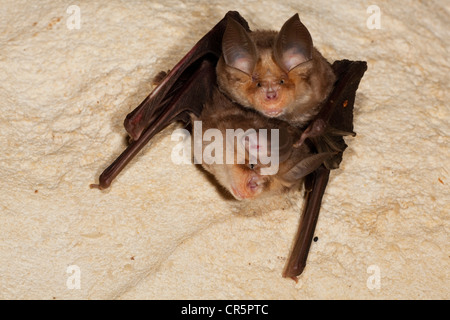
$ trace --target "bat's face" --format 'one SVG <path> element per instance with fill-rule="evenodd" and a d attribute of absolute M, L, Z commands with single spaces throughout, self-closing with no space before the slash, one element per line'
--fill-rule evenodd
<path fill-rule="evenodd" d="M 320 104 L 327 96 L 331 90 L 334 82 L 334 75 L 329 64 L 313 46 L 310 34 L 296 14 L 284 24 L 279 33 L 272 31 L 257 31 L 249 33 L 239 24 L 231 18 L 228 22 L 222 41 L 222 55 L 217 66 L 217 78 L 219 86 L 230 98 L 243 106 L 255 109 L 269 117 L 276 117 L 300 126 L 304 124 L 317 114 Z"/>
<path fill-rule="evenodd" d="M 209 151 L 211 146 L 210 141 L 201 141 L 202 145 L 202 162 L 196 157 L 197 161 L 201 163 L 203 168 L 212 174 L 218 182 L 238 200 L 252 199 L 257 197 L 271 189 L 273 176 L 267 175 L 263 175 L 261 169 L 267 169 L 270 165 L 263 165 L 259 162 L 255 164 L 250 164 L 248 149 L 242 144 L 242 148 L 239 142 L 234 144 L 233 148 L 227 148 L 227 144 L 225 141 L 221 146 L 217 146 L 222 150 L 216 149 L 210 153 L 215 155 L 222 154 L 222 158 L 208 158 Z M 205 133 L 208 128 L 208 121 L 203 121 Z M 226 127 L 234 127 L 231 123 Z M 253 120 L 250 116 L 248 121 Z M 237 140 L 243 139 L 242 137 Z"/>
<path fill-rule="evenodd" d="M 236 200 L 253 199 L 257 197 L 280 194 L 299 186 L 305 176 L 318 168 L 332 153 L 324 153 L 312 155 L 303 153 L 306 150 L 296 150 L 288 160 L 281 164 L 278 173 L 274 175 L 263 175 L 262 170 L 265 166 L 259 163 L 255 165 L 243 164 L 234 164 L 230 165 L 222 164 L 202 164 L 203 168 L 212 174 L 219 183 L 232 194 Z"/>
<path fill-rule="evenodd" d="M 276 190 L 282 189 L 276 182 L 278 174 L 284 163 L 285 159 L 289 157 L 292 147 L 292 139 L 289 132 L 283 128 L 272 131 L 272 125 L 268 124 L 265 118 L 253 112 L 247 111 L 238 107 L 221 94 L 214 94 L 214 103 L 206 105 L 199 120 L 193 117 L 194 137 L 200 125 L 201 125 L 203 139 L 194 139 L 194 157 L 197 163 L 201 164 L 203 168 L 214 176 L 217 181 L 237 200 L 252 199 Z M 265 134 L 248 127 L 253 124 L 258 128 L 266 127 Z"/>
<path fill-rule="evenodd" d="M 317 103 L 314 90 L 309 81 L 309 75 L 303 66 L 292 70 L 288 72 L 284 71 L 274 60 L 273 55 L 271 50 L 266 50 L 261 52 L 258 60 L 250 75 L 230 66 L 223 66 L 222 72 L 218 72 L 218 81 L 221 88 L 234 100 L 243 106 L 250 107 L 269 117 L 281 117 L 284 115 L 289 115 L 296 111 L 301 112 L 306 111 L 309 107 L 314 107 Z"/>
<path fill-rule="evenodd" d="M 238 200 L 251 199 L 255 198 L 259 196 L 270 189 L 271 181 L 272 179 L 268 176 L 263 176 L 259 174 L 257 169 L 249 165 L 240 165 L 236 164 L 232 165 L 220 165 L 216 164 L 206 165 L 204 163 L 203 167 L 212 174 L 223 187 L 226 188 L 233 197 Z"/>

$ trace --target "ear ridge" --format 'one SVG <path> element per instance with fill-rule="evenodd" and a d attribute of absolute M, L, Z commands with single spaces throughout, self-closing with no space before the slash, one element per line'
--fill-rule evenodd
<path fill-rule="evenodd" d="M 275 43 L 274 52 L 275 60 L 284 70 L 288 72 L 302 63 L 312 59 L 313 42 L 310 34 L 307 28 L 301 22 L 298 13 L 285 22 L 277 36 Z"/>
<path fill-rule="evenodd" d="M 249 75 L 252 73 L 256 63 L 256 49 L 255 45 L 245 29 L 237 22 L 233 18 L 228 18 L 227 22 L 227 26 L 222 39 L 222 51 L 225 62 L 228 66 L 235 68 Z"/>
<path fill-rule="evenodd" d="M 288 172 L 283 175 L 283 180 L 290 182 L 295 182 L 301 179 L 314 171 L 326 160 L 337 153 L 334 152 L 325 152 L 323 153 L 315 154 L 304 159 L 299 162 L 292 168 Z"/>

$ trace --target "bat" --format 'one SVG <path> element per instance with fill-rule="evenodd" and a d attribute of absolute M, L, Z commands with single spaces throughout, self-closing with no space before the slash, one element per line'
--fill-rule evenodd
<path fill-rule="evenodd" d="M 251 199 L 256 197 L 280 194 L 300 187 L 304 177 L 314 171 L 326 160 L 332 156 L 333 152 L 316 153 L 305 143 L 295 145 L 295 142 L 301 138 L 302 130 L 278 119 L 268 118 L 253 110 L 244 108 L 233 102 L 216 89 L 213 93 L 212 97 L 205 105 L 199 117 L 192 115 L 191 121 L 194 125 L 194 131 L 200 126 L 201 135 L 192 135 L 205 137 L 209 135 L 207 139 L 197 139 L 193 144 L 202 152 L 197 152 L 197 162 L 201 164 L 204 169 L 212 174 L 220 184 L 234 196 L 236 200 Z M 210 142 L 213 138 L 214 143 Z"/>
<path fill-rule="evenodd" d="M 322 197 L 326 187 L 330 170 L 338 167 L 346 146 L 342 136 L 353 131 L 353 107 L 356 91 L 367 66 L 365 62 L 343 60 L 332 63 L 336 81 L 332 90 L 327 99 L 321 103 L 320 111 L 304 130 L 298 131 L 287 125 L 266 120 L 265 125 L 269 124 L 268 128 L 279 127 L 281 137 L 278 151 L 280 155 L 280 168 L 288 171 L 293 168 L 283 162 L 312 158 L 315 165 L 306 167 L 311 168 L 316 167 L 319 162 L 324 163 L 304 178 L 307 192 L 305 204 L 298 233 L 283 275 L 287 277 L 294 277 L 303 271 L 320 209 Z M 160 84 L 125 118 L 124 125 L 130 137 L 130 143 L 114 162 L 106 168 L 100 176 L 98 184 L 91 184 L 90 188 L 106 189 L 129 162 L 153 136 L 175 121 L 182 121 L 187 125 L 194 119 L 199 118 L 206 103 L 224 98 L 214 98 L 218 81 L 216 71 L 218 63 L 222 56 L 222 42 L 227 25 L 231 21 L 238 23 L 246 32 L 250 32 L 247 22 L 236 12 L 230 11 L 163 77 L 159 78 Z M 278 188 L 273 187 L 289 183 L 280 178 L 284 173 L 280 171 L 278 178 L 283 182 L 270 183 L 271 188 L 258 190 L 258 186 L 267 184 L 250 183 L 244 186 L 256 190 L 249 198 Z M 243 142 L 244 148 L 247 152 L 251 149 L 251 141 L 254 137 L 248 136 L 249 143 Z M 254 114 L 250 116 L 255 124 L 259 123 Z M 291 187 L 301 179 L 297 175 Z M 321 158 L 317 160 L 313 157 L 321 154 Z M 298 158 L 293 154 L 300 153 Z M 291 149 L 291 153 L 285 150 Z M 226 185 L 227 181 L 221 182 Z"/>
<path fill-rule="evenodd" d="M 279 32 L 274 31 L 260 30 L 249 32 L 237 22 L 230 17 L 222 39 L 222 54 L 217 65 L 217 79 L 220 89 L 233 100 L 245 107 L 254 108 L 269 117 L 276 117 L 289 122 L 298 126 L 304 126 L 318 113 L 322 106 L 322 102 L 327 98 L 332 89 L 336 79 L 331 66 L 318 50 L 314 48 L 310 33 L 300 20 L 297 13 L 288 20 L 284 24 Z"/>

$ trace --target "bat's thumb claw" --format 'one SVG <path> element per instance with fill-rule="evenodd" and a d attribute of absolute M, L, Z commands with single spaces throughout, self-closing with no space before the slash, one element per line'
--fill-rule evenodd
<path fill-rule="evenodd" d="M 100 184 L 91 184 L 89 185 L 90 189 L 97 189 L 101 190 L 103 189 Z"/>
<path fill-rule="evenodd" d="M 356 133 L 352 131 L 349 132 L 347 131 L 342 130 L 329 126 L 328 133 L 335 136 L 350 136 L 355 137 L 356 135 Z"/>

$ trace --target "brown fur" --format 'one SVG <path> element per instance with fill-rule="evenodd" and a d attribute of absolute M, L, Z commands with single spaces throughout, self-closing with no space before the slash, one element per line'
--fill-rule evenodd
<path fill-rule="evenodd" d="M 264 166 L 259 163 L 252 169 L 246 160 L 246 164 L 225 164 L 224 158 L 224 164 L 210 164 L 202 163 L 203 168 L 212 174 L 220 184 L 224 187 L 238 200 L 255 198 L 264 195 L 282 193 L 300 186 L 302 178 L 294 181 L 284 178 L 289 176 L 288 172 L 292 168 L 300 161 L 312 154 L 310 150 L 305 144 L 298 148 L 289 148 L 287 160 L 280 163 L 278 172 L 274 175 L 260 175 L 260 169 Z M 216 89 L 211 101 L 206 104 L 199 119 L 192 115 L 192 121 L 202 120 L 202 133 L 211 128 L 219 129 L 225 137 L 226 129 L 242 129 L 245 131 L 251 128 L 256 130 L 263 129 L 286 129 L 290 136 L 290 140 L 292 144 L 301 136 L 301 130 L 294 127 L 283 121 L 276 119 L 267 118 L 252 110 L 245 109 L 232 102 Z M 202 151 L 210 142 L 203 142 Z M 225 158 L 226 151 L 224 146 L 223 154 Z M 280 158 L 284 156 L 280 153 Z"/>
<path fill-rule="evenodd" d="M 277 32 L 273 31 L 256 31 L 248 34 L 255 44 L 257 58 L 254 70 L 251 75 L 227 65 L 221 56 L 217 66 L 217 78 L 219 87 L 229 98 L 245 107 L 253 108 L 270 117 L 275 117 L 289 122 L 297 126 L 303 126 L 317 114 L 320 109 L 321 104 L 330 93 L 335 81 L 335 76 L 330 65 L 322 55 L 314 48 L 313 50 L 312 59 L 299 65 L 287 73 L 275 62 L 273 48 Z M 278 93 L 276 99 L 267 100 L 265 91 L 269 83 Z"/>

